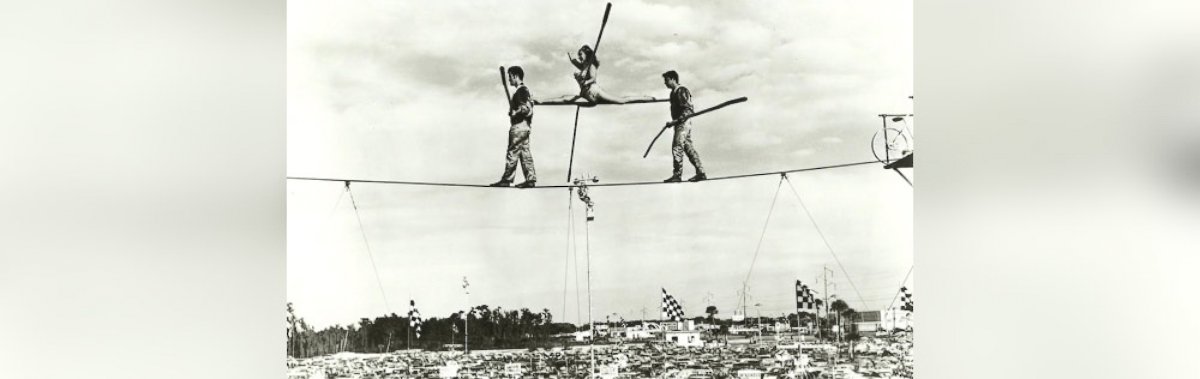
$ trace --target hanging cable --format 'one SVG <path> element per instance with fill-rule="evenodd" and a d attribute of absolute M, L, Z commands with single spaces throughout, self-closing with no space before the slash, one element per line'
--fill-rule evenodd
<path fill-rule="evenodd" d="M 570 224 L 572 239 L 572 252 L 573 256 L 576 297 L 576 322 L 577 324 L 581 323 L 583 319 L 582 304 L 582 296 L 580 291 L 581 287 L 579 282 L 578 257 L 577 235 L 574 222 L 574 217 L 572 212 Z"/>
<path fill-rule="evenodd" d="M 564 257 L 564 276 L 563 299 L 563 306 L 562 317 L 565 321 L 567 317 L 567 296 L 569 288 L 569 276 L 571 245 L 571 228 L 573 216 L 573 202 L 571 190 L 568 188 L 568 205 L 566 239 L 566 247 Z"/>
<path fill-rule="evenodd" d="M 348 191 L 349 193 L 349 187 L 348 184 L 340 194 L 338 198 L 334 205 L 327 214 L 326 219 L 332 218 L 333 213 L 337 210 L 340 205 L 340 203 L 345 196 Z"/>
<path fill-rule="evenodd" d="M 593 308 L 592 302 L 591 283 L 590 258 L 590 222 L 585 222 L 585 245 L 586 267 L 587 298 L 588 308 L 587 316 L 589 323 L 589 331 L 590 335 L 589 342 L 589 351 L 592 363 L 592 369 L 589 370 L 589 377 L 594 374 L 595 359 L 594 352 L 594 342 L 597 335 L 595 329 L 595 325 L 592 314 Z"/>
<path fill-rule="evenodd" d="M 783 177 L 781 177 L 776 190 L 773 196 L 769 210 L 757 244 L 754 253 L 751 264 L 743 283 L 742 300 L 744 304 L 746 300 L 747 295 L 744 290 L 748 287 L 748 282 L 755 266 L 758 255 L 759 255 L 761 246 L 764 240 L 767 229 L 780 191 L 782 187 Z"/>
<path fill-rule="evenodd" d="M 910 269 L 900 284 L 900 287 L 904 287 L 906 284 L 910 275 L 911 275 L 914 266 L 910 266 Z M 891 301 L 886 309 L 890 309 L 893 307 L 896 300 L 900 295 L 902 291 L 898 288 L 896 294 Z"/>
<path fill-rule="evenodd" d="M 392 312 L 381 280 L 371 251 L 369 242 L 365 233 L 365 229 L 361 220 L 355 198 L 350 187 L 348 182 L 346 186 L 347 193 L 349 193 L 355 213 L 355 215 L 360 227 L 360 232 L 362 236 L 377 282 L 387 310 L 390 315 Z"/>
<path fill-rule="evenodd" d="M 782 178 L 787 181 L 790 189 L 795 196 L 804 212 L 806 214 L 813 226 L 837 264 L 843 273 L 858 297 L 863 304 L 864 307 L 868 307 L 868 305 L 850 276 L 831 246 L 805 204 L 786 175 Z"/>

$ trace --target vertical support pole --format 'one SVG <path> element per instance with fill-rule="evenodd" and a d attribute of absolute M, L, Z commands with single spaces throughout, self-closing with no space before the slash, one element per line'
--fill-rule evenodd
<path fill-rule="evenodd" d="M 880 115 L 882 122 L 883 126 L 884 140 L 885 162 L 891 162 L 889 148 L 890 144 L 890 140 L 888 135 L 887 124 L 887 115 Z"/>

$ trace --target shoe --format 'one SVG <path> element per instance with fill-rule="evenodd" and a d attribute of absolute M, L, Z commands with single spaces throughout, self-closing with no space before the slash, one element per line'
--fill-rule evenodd
<path fill-rule="evenodd" d="M 664 183 L 672 183 L 681 182 L 681 178 L 679 175 L 675 175 L 671 177 L 665 180 L 664 179 Z"/>
<path fill-rule="evenodd" d="M 489 185 L 489 187 L 508 187 L 511 185 L 511 181 L 505 180 L 501 180 L 497 182 Z"/>
<path fill-rule="evenodd" d="M 702 173 L 699 173 L 694 176 L 687 181 L 691 182 L 696 182 L 704 180 L 708 179 L 707 178 L 706 174 Z"/>
<path fill-rule="evenodd" d="M 536 181 L 526 181 L 515 186 L 517 188 L 532 188 L 536 186 Z"/>

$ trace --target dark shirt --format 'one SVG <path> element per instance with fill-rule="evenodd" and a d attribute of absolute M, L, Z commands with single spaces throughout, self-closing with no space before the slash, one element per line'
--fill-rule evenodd
<path fill-rule="evenodd" d="M 532 123 L 533 111 L 533 103 L 531 94 L 526 86 L 521 85 L 513 95 L 510 104 L 510 111 L 512 111 L 512 116 L 510 116 L 510 124 L 517 124 L 523 122 Z"/>
<path fill-rule="evenodd" d="M 692 103 L 692 96 L 690 92 L 686 87 L 679 85 L 670 93 L 670 105 L 671 117 L 676 120 L 684 116 L 691 115 L 694 111 Z"/>

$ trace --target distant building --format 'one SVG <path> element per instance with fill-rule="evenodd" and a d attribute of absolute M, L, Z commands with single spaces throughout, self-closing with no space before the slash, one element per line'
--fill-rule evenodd
<path fill-rule="evenodd" d="M 614 337 L 629 340 L 634 340 L 649 339 L 653 338 L 653 331 L 646 325 L 637 325 L 635 326 L 631 326 L 619 328 L 614 328 L 609 331 L 610 335 Z"/>
<path fill-rule="evenodd" d="M 695 330 L 696 328 L 695 322 L 692 320 L 688 320 L 684 321 L 665 321 L 661 323 L 662 330 L 667 331 L 690 330 Z"/>
<path fill-rule="evenodd" d="M 897 307 L 883 311 L 880 317 L 880 325 L 883 330 L 887 331 L 891 331 L 896 329 L 905 330 L 912 328 L 913 322 L 912 312 L 908 311 L 902 310 Z"/>
<path fill-rule="evenodd" d="M 773 328 L 774 332 L 778 333 L 780 332 L 792 330 L 792 326 L 786 322 L 776 322 L 773 324 Z"/>
<path fill-rule="evenodd" d="M 665 332 L 665 340 L 672 344 L 683 347 L 704 347 L 704 342 L 701 337 L 701 332 L 697 330 L 677 330 L 675 331 L 669 331 Z"/>
<path fill-rule="evenodd" d="M 762 331 L 761 328 L 753 326 L 733 326 L 729 329 L 729 333 L 737 335 L 760 335 Z"/>
<path fill-rule="evenodd" d="M 591 330 L 587 330 L 585 331 L 577 331 L 573 333 L 573 337 L 576 342 L 586 342 L 592 339 L 593 334 Z"/>
<path fill-rule="evenodd" d="M 864 311 L 855 313 L 854 321 L 855 329 L 859 333 L 873 333 L 882 328 L 881 321 L 881 311 Z"/>

